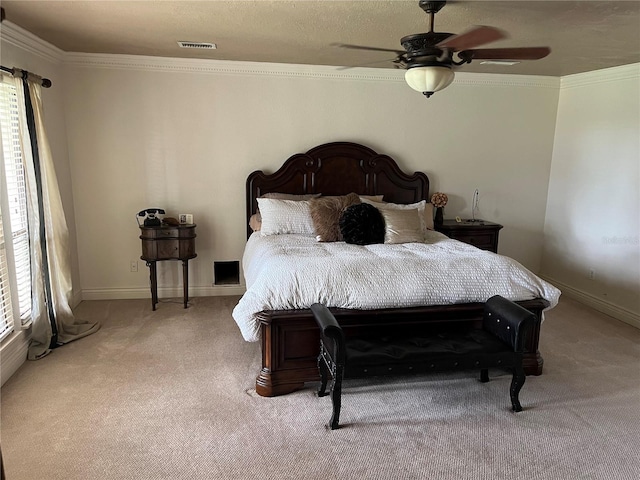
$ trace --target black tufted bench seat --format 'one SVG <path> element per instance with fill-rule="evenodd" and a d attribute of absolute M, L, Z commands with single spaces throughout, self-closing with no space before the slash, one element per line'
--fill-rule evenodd
<path fill-rule="evenodd" d="M 480 380 L 485 383 L 489 380 L 488 369 L 497 367 L 511 369 L 513 373 L 510 394 L 513 411 L 522 411 L 518 396 L 526 378 L 522 363 L 522 354 L 526 337 L 536 321 L 536 316 L 524 308 L 500 296 L 494 296 L 485 303 L 481 329 L 468 326 L 460 328 L 436 329 L 430 332 L 380 332 L 345 336 L 344 332 L 329 309 L 320 304 L 315 304 L 310 308 L 321 331 L 320 352 L 318 363 L 321 379 L 318 395 L 325 397 L 329 374 L 332 378 L 331 392 L 333 409 L 330 425 L 331 430 L 338 428 L 341 403 L 342 377 L 351 378 L 395 374 L 403 374 L 458 370 L 480 370 Z"/>

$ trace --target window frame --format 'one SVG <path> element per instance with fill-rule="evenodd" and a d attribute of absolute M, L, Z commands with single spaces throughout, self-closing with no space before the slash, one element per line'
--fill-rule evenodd
<path fill-rule="evenodd" d="M 0 255 L 7 267 L 0 271 L 2 275 L 0 298 L 0 341 L 10 336 L 12 332 L 20 328 L 28 328 L 31 324 L 31 258 L 29 244 L 28 208 L 26 192 L 26 180 L 23 163 L 24 149 L 20 135 L 20 123 L 24 121 L 24 111 L 20 112 L 18 87 L 11 81 L 7 81 L 7 77 L 0 76 L 0 125 L 1 135 L 0 150 L 2 161 L 0 168 L 0 221 L 3 232 Z"/>

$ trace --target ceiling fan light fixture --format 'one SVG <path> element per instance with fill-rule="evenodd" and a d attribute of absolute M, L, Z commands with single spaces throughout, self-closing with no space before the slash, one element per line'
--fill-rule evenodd
<path fill-rule="evenodd" d="M 405 79 L 408 85 L 413 89 L 424 94 L 428 98 L 435 92 L 442 90 L 448 86 L 453 82 L 455 75 L 450 66 L 444 65 L 436 65 L 432 66 L 419 66 L 408 69 L 405 74 Z"/>

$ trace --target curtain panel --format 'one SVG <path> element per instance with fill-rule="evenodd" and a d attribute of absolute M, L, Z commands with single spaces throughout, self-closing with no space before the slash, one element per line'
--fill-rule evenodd
<path fill-rule="evenodd" d="M 26 109 L 20 123 L 20 132 L 26 181 L 29 222 L 29 234 L 31 261 L 32 293 L 32 332 L 28 355 L 29 360 L 39 359 L 50 353 L 52 349 L 95 332 L 100 328 L 100 324 L 75 319 L 70 306 L 72 291 L 69 244 L 69 235 L 50 149 L 44 127 L 40 84 L 24 78 L 14 78 L 19 101 Z"/>

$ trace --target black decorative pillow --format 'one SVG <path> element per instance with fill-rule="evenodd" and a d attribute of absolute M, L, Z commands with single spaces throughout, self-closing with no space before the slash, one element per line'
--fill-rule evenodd
<path fill-rule="evenodd" d="M 384 243 L 385 233 L 385 224 L 384 219 L 380 211 L 372 205 L 364 203 L 349 206 L 345 209 L 340 218 L 339 224 L 341 233 L 343 238 L 346 243 L 361 245 L 365 245 L 379 243 Z"/>

